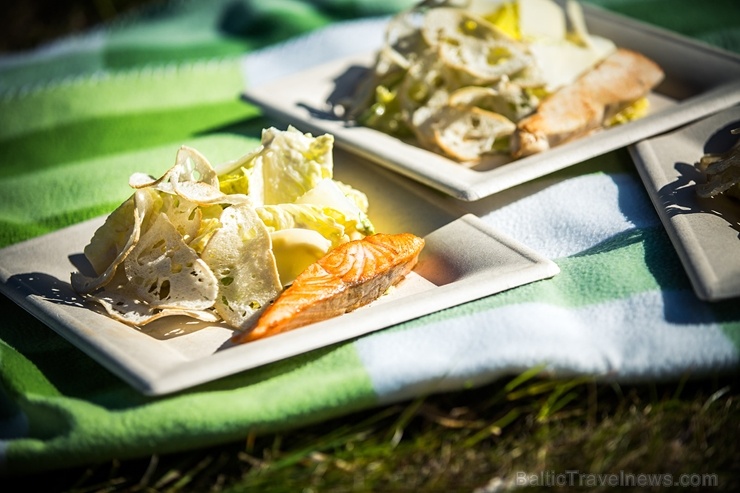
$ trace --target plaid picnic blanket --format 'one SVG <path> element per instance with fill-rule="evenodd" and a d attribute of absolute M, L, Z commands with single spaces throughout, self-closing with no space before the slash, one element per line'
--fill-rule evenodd
<path fill-rule="evenodd" d="M 736 300 L 706 304 L 696 296 L 625 149 L 618 150 L 486 199 L 463 205 L 485 221 L 556 262 L 562 271 L 558 276 L 414 320 L 367 336 L 162 397 L 142 396 L 3 295 L 0 325 L 0 472 L 18 474 L 189 449 L 240 439 L 248 434 L 281 430 L 416 396 L 485 384 L 542 364 L 555 376 L 584 375 L 621 381 L 667 379 L 736 369 L 740 360 L 740 307 Z M 412 3 L 408 1 L 187 1 L 169 2 L 131 14 L 112 24 L 26 53 L 0 57 L 0 247 L 9 246 L 112 211 L 130 194 L 127 179 L 132 172 L 160 173 L 168 168 L 177 148 L 186 143 L 218 162 L 232 159 L 257 145 L 264 120 L 258 110 L 238 98 L 244 87 L 379 43 L 387 16 Z M 654 0 L 598 0 L 591 3 L 731 51 L 740 52 L 740 12 L 734 1 Z"/>

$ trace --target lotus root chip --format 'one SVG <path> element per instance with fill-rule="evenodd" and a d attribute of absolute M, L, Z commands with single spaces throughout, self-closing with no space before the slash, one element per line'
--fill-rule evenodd
<path fill-rule="evenodd" d="M 214 306 L 217 311 L 227 323 L 236 328 L 245 328 L 262 309 L 280 293 L 282 286 L 280 282 L 275 259 L 272 251 L 269 233 L 252 206 L 246 203 L 231 206 L 225 209 L 221 217 L 221 228 L 214 233 L 200 256 L 209 266 L 218 280 L 220 292 Z"/>
<path fill-rule="evenodd" d="M 188 246 L 165 214 L 161 213 L 147 231 L 143 233 L 138 243 L 124 262 L 125 272 L 135 294 L 134 298 L 145 302 L 155 307 L 168 307 L 197 310 L 212 307 L 218 293 L 218 286 L 214 275 L 193 249 Z"/>

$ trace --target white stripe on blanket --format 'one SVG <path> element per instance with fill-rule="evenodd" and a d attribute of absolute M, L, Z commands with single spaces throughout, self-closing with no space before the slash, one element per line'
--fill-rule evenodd
<path fill-rule="evenodd" d="M 535 302 L 509 306 L 405 330 L 381 331 L 354 343 L 382 402 L 389 402 L 435 392 L 457 390 L 469 385 L 479 385 L 544 363 L 547 370 L 558 376 L 593 375 L 598 378 L 624 382 L 645 379 L 678 378 L 689 368 L 697 374 L 738 365 L 740 354 L 708 312 L 697 311 L 693 293 L 651 291 L 620 299 L 573 309 Z M 664 318 L 664 313 L 671 313 L 670 321 Z"/>
<path fill-rule="evenodd" d="M 347 56 L 369 52 L 378 48 L 383 43 L 385 26 L 389 17 L 380 17 L 338 23 L 303 36 L 260 50 L 255 51 L 245 56 L 242 61 L 242 68 L 245 84 L 252 86 L 259 86 L 286 76 L 329 61 Z"/>
<path fill-rule="evenodd" d="M 555 259 L 572 255 L 593 247 L 616 234 L 634 228 L 656 227 L 660 225 L 659 219 L 642 185 L 635 177 L 624 174 L 609 175 L 599 173 L 571 178 L 565 181 L 553 181 L 544 189 L 509 203 L 513 194 L 521 195 L 521 191 L 506 193 L 468 205 L 466 209 L 475 214 L 491 225 L 549 258 Z M 524 185 L 525 190 L 536 186 Z"/>

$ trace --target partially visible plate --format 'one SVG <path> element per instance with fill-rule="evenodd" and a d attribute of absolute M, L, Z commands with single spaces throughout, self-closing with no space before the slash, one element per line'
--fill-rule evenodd
<path fill-rule="evenodd" d="M 347 123 L 333 116 L 331 104 L 350 93 L 372 64 L 374 57 L 373 52 L 332 61 L 257 87 L 248 87 L 243 94 L 246 100 L 261 107 L 268 115 L 306 131 L 333 134 L 338 144 L 372 161 L 459 199 L 469 201 L 476 200 L 682 125 L 740 103 L 740 56 L 711 47 L 672 33 L 584 4 L 583 8 L 590 33 L 612 39 L 617 45 L 640 52 L 656 61 L 666 73 L 665 80 L 650 97 L 653 112 L 646 118 L 590 135 L 539 154 L 505 164 L 490 159 L 471 169 L 451 160 L 375 130 Z"/>
<path fill-rule="evenodd" d="M 638 143 L 630 147 L 630 151 L 653 203 L 688 274 L 698 298 L 708 301 L 716 301 L 740 296 L 740 202 L 724 196 L 707 199 L 699 197 L 696 193 L 696 184 L 705 182 L 703 176 L 694 166 L 704 154 L 725 152 L 739 137 L 730 133 L 731 129 L 740 127 L 740 107 L 736 106 L 676 130 Z"/>
<path fill-rule="evenodd" d="M 75 293 L 69 283 L 70 274 L 81 259 L 83 249 L 105 218 L 99 218 L 0 250 L 0 291 L 139 391 L 153 395 L 169 393 L 346 340 L 399 323 L 524 284 L 554 276 L 560 271 L 556 264 L 489 227 L 474 215 L 464 214 L 451 206 L 439 205 L 439 197 L 420 186 L 391 173 L 371 166 L 360 157 L 336 149 L 335 154 L 335 177 L 365 192 L 370 202 L 369 216 L 380 233 L 410 232 L 425 238 L 426 243 L 418 265 L 395 289 L 372 304 L 345 315 L 272 337 L 237 346 L 229 343 L 234 331 L 224 325 L 213 325 L 172 317 L 153 322 L 139 330 L 113 320 Z"/>

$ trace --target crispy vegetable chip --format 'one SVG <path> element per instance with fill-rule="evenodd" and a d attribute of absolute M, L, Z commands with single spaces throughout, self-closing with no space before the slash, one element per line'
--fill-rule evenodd
<path fill-rule="evenodd" d="M 246 196 L 241 194 L 226 194 L 221 192 L 218 177 L 215 170 L 204 156 L 194 149 L 183 145 L 178 151 L 175 165 L 171 168 L 159 179 L 154 179 L 148 175 L 141 173 L 134 173 L 129 180 L 129 185 L 136 189 L 152 188 L 165 193 L 176 195 L 198 205 L 227 204 L 242 202 L 249 200 Z"/>
<path fill-rule="evenodd" d="M 106 285 L 113 278 L 119 265 L 123 262 L 139 241 L 143 221 L 150 215 L 155 202 L 155 197 L 147 191 L 138 191 L 117 209 L 95 233 L 92 240 L 85 248 L 85 254 L 99 277 L 89 278 L 78 272 L 74 272 L 71 277 L 71 284 L 76 291 L 81 294 L 90 293 Z"/>
<path fill-rule="evenodd" d="M 153 307 L 132 297 L 131 292 L 128 286 L 128 280 L 122 275 L 117 277 L 104 291 L 89 296 L 90 299 L 101 305 L 112 318 L 129 325 L 142 326 L 159 319 L 171 316 L 184 316 L 206 322 L 218 322 L 220 318 L 213 309 L 194 310 L 178 308 L 161 308 Z"/>
<path fill-rule="evenodd" d="M 446 154 L 460 161 L 472 161 L 482 155 L 496 151 L 496 144 L 501 137 L 508 144 L 508 138 L 516 128 L 515 124 L 502 115 L 484 110 L 477 107 L 470 108 L 454 106 L 446 106 L 435 114 L 430 123 L 438 147 Z"/>
<path fill-rule="evenodd" d="M 166 214 L 169 220 L 187 244 L 198 234 L 202 217 L 202 212 L 197 203 L 193 202 L 176 195 L 162 194 L 162 212 Z"/>
<path fill-rule="evenodd" d="M 199 310 L 212 307 L 218 294 L 218 286 L 215 276 L 195 251 L 186 245 L 182 237 L 163 212 L 161 213 L 126 258 L 123 264 L 132 294 L 132 298 L 143 301 L 153 307 Z"/>
<path fill-rule="evenodd" d="M 430 45 L 438 44 L 440 58 L 448 65 L 468 75 L 471 83 L 482 84 L 496 82 L 504 76 L 515 74 L 532 65 L 533 59 L 526 47 L 499 32 L 491 25 L 479 18 L 474 18 L 457 9 L 440 8 L 431 10 L 427 15 L 427 29 L 431 23 L 442 33 L 442 26 L 457 27 L 457 29 L 445 32 Z"/>
<path fill-rule="evenodd" d="M 154 187 L 161 191 L 174 193 L 176 184 L 199 182 L 218 188 L 218 177 L 216 172 L 205 157 L 196 150 L 187 146 L 181 146 L 177 153 L 175 164 L 164 174 L 158 179 L 154 179 L 148 175 L 141 173 L 136 173 L 131 176 L 129 180 L 129 185 L 136 189 L 141 188 Z"/>
<path fill-rule="evenodd" d="M 246 328 L 258 312 L 279 294 L 282 289 L 268 231 L 251 205 L 245 203 L 231 206 L 225 209 L 221 217 L 221 226 L 213 235 L 203 251 L 202 258 L 215 274 L 219 286 L 220 292 L 215 304 L 216 310 L 227 323 L 236 328 Z"/>

